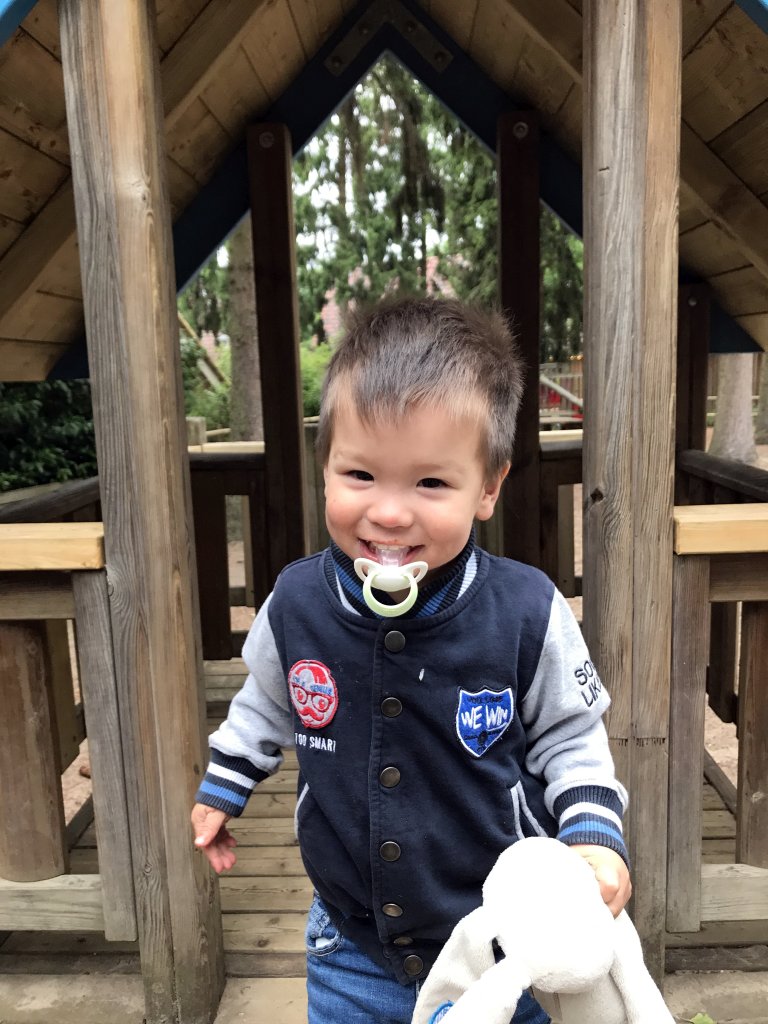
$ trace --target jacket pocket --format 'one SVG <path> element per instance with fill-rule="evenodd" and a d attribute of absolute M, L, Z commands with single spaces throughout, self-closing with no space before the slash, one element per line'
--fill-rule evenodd
<path fill-rule="evenodd" d="M 539 836 L 546 837 L 548 834 L 538 821 L 529 808 L 521 779 L 509 790 L 513 803 L 514 823 L 514 830 L 518 839 Z"/>
<path fill-rule="evenodd" d="M 307 783 L 305 783 L 298 796 L 294 814 L 294 834 L 297 841 L 299 840 L 299 812 L 302 805 L 309 793 L 309 787 Z"/>

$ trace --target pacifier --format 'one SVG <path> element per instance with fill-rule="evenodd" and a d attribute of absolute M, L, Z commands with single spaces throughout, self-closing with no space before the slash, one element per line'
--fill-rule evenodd
<path fill-rule="evenodd" d="M 418 583 L 427 574 L 428 566 L 425 561 L 416 561 L 400 566 L 396 555 L 381 551 L 382 563 L 365 557 L 356 558 L 354 562 L 355 571 L 363 583 L 363 598 L 368 608 L 385 617 L 393 617 L 406 613 L 414 605 L 418 592 Z M 408 595 L 398 604 L 382 604 L 372 593 L 372 587 L 390 593 L 396 592 L 408 588 Z"/>

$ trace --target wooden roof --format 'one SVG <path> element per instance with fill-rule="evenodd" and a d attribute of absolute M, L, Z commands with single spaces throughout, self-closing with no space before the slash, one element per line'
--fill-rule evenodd
<path fill-rule="evenodd" d="M 768 349 L 768 31 L 768 11 L 756 0 L 684 0 L 680 242 L 681 262 L 696 276 L 708 280 L 721 306 L 749 336 Z M 0 50 L 0 380 L 44 379 L 74 340 L 83 337 L 83 314 L 55 0 L 40 0 Z M 174 220 L 190 206 L 242 139 L 246 122 L 264 117 L 352 11 L 350 23 L 340 30 L 340 53 L 350 46 L 353 0 L 157 0 L 157 28 L 166 123 L 169 184 Z M 546 130 L 559 146 L 578 161 L 581 143 L 581 0 L 406 0 L 375 0 L 374 29 L 386 22 L 405 34 L 414 32 L 407 20 L 430 19 L 502 90 L 539 110 Z M 226 236 L 235 221 L 220 222 L 216 241 Z"/>

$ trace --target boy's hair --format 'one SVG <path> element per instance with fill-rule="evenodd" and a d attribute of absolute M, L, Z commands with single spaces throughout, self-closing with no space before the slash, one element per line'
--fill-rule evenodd
<path fill-rule="evenodd" d="M 364 422 L 380 422 L 385 419 L 399 420 L 417 405 L 441 405 L 458 418 L 468 415 L 479 422 L 483 438 L 481 452 L 489 478 L 495 476 L 511 460 L 517 415 L 523 386 L 523 364 L 511 331 L 501 313 L 485 311 L 453 299 L 411 298 L 385 302 L 367 310 L 352 313 L 346 333 L 331 358 L 323 388 L 316 447 L 325 465 L 329 457 L 335 413 L 347 400 Z"/>

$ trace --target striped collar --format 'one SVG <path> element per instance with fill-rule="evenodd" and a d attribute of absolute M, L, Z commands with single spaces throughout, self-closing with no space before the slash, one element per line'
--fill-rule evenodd
<path fill-rule="evenodd" d="M 474 532 L 474 528 L 465 546 L 457 557 L 445 567 L 439 576 L 420 588 L 413 608 L 403 618 L 421 617 L 435 614 L 451 605 L 467 588 L 474 578 L 477 565 Z M 362 593 L 362 583 L 355 572 L 354 562 L 332 541 L 325 555 L 324 568 L 326 578 L 334 591 L 338 593 L 343 603 L 364 617 L 377 619 L 383 617 L 368 608 L 364 601 Z M 377 597 L 384 603 L 397 603 L 385 592 L 377 591 Z"/>

